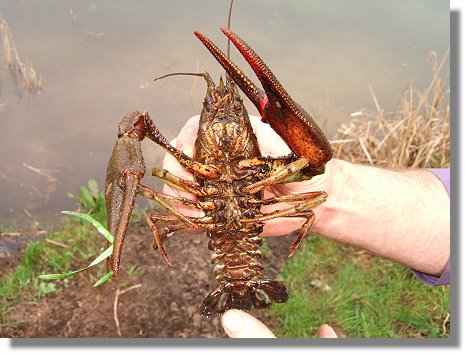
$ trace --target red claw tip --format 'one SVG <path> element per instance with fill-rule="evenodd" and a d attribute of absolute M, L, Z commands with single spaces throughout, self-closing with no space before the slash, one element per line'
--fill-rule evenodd
<path fill-rule="evenodd" d="M 264 96 L 260 98 L 259 101 L 260 108 L 259 109 L 260 114 L 262 117 L 262 121 L 266 123 L 265 114 L 265 108 L 268 102 L 268 98 L 266 95 L 262 95 Z"/>

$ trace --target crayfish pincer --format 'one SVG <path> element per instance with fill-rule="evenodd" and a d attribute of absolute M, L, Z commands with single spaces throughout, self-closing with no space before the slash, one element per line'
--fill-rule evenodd
<path fill-rule="evenodd" d="M 197 74 L 205 79 L 207 86 L 193 157 L 188 156 L 171 145 L 161 134 L 147 113 L 135 111 L 125 116 L 119 126 L 118 138 L 108 165 L 106 180 L 106 205 L 108 213 L 108 226 L 115 239 L 113 254 L 108 261 L 109 270 L 117 277 L 123 243 L 137 194 L 155 200 L 167 210 L 170 214 L 150 214 L 146 219 L 153 234 L 153 248 L 159 251 L 168 264 L 172 265 L 164 246 L 168 234 L 186 228 L 200 228 L 206 231 L 212 253 L 211 260 L 218 285 L 201 303 L 200 310 L 204 317 L 221 313 L 231 308 L 247 310 L 268 308 L 274 303 L 282 303 L 288 300 L 288 292 L 284 284 L 278 281 L 262 278 L 261 252 L 259 248 L 262 244 L 261 235 L 265 221 L 280 217 L 298 217 L 304 220 L 296 240 L 291 247 L 290 256 L 294 253 L 314 221 L 315 215 L 311 209 L 325 201 L 328 195 L 323 191 L 286 195 L 264 199 L 264 189 L 274 184 L 308 179 L 324 172 L 324 165 L 332 156 L 332 149 L 327 139 L 313 120 L 299 105 L 294 102 L 266 65 L 244 41 L 227 29 L 221 30 L 230 39 L 251 66 L 263 86 L 263 91 L 254 85 L 234 63 L 213 43 L 201 33 L 194 33 L 226 70 L 226 78 L 215 85 L 208 73 Z M 174 188 L 194 194 L 198 201 L 167 195 L 140 184 L 146 170 L 139 142 L 145 138 L 149 138 L 178 160 L 182 167 L 193 173 L 195 180 L 183 179 L 161 168 L 152 168 L 152 174 Z M 241 89 L 259 110 L 263 122 L 268 123 L 288 145 L 293 153 L 282 157 L 262 156 L 237 87 Z M 182 214 L 173 204 L 185 205 L 203 211 L 203 217 L 189 217 Z M 262 206 L 276 204 L 281 202 L 290 202 L 294 205 L 288 209 L 265 213 L 261 212 Z"/>

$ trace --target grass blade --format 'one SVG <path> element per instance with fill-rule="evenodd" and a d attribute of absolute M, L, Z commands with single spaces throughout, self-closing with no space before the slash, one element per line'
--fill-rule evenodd
<path fill-rule="evenodd" d="M 109 271 L 106 275 L 99 279 L 93 286 L 93 287 L 97 287 L 99 286 L 110 279 L 113 275 L 113 271 Z"/>
<path fill-rule="evenodd" d="M 86 267 L 86 268 L 81 269 L 63 274 L 49 274 L 39 275 L 40 280 L 41 279 L 48 280 L 61 280 L 69 278 L 74 276 L 88 269 L 90 267 Z"/>
<path fill-rule="evenodd" d="M 98 264 L 107 258 L 112 254 L 113 249 L 113 245 L 112 245 L 108 248 L 86 267 L 78 270 L 62 274 L 49 274 L 39 275 L 40 280 L 41 279 L 48 280 L 61 280 L 69 278 L 74 276 L 82 272 L 87 270 L 92 267 Z M 104 282 L 103 280 L 100 284 L 104 283 L 105 281 L 109 279 L 108 277 Z"/>
<path fill-rule="evenodd" d="M 72 211 L 62 211 L 61 213 L 70 215 L 78 217 L 87 221 L 93 225 L 98 231 L 101 234 L 112 244 L 114 243 L 114 238 L 113 236 L 101 223 L 96 220 L 91 216 L 90 215 Z"/>
<path fill-rule="evenodd" d="M 101 262 L 107 258 L 112 254 L 113 250 L 113 245 L 112 245 L 109 247 L 94 260 L 87 268 L 89 268 Z"/>

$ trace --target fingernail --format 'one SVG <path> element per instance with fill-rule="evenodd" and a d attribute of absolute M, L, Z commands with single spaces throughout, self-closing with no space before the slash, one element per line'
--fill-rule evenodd
<path fill-rule="evenodd" d="M 244 320 L 242 316 L 238 310 L 233 309 L 228 311 L 223 315 L 222 320 L 223 327 L 227 330 L 232 333 L 240 331 L 243 328 L 244 324 Z"/>
<path fill-rule="evenodd" d="M 337 338 L 337 335 L 333 328 L 331 326 L 327 325 L 328 328 L 331 334 L 334 338 Z"/>

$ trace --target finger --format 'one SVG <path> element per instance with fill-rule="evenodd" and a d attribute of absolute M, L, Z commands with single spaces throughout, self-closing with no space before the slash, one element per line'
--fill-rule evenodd
<path fill-rule="evenodd" d="M 266 237 L 274 237 L 288 235 L 288 234 L 301 228 L 303 223 L 305 222 L 305 218 L 285 218 L 281 217 L 266 221 L 264 226 L 263 231 L 259 236 Z"/>
<path fill-rule="evenodd" d="M 324 324 L 319 328 L 318 333 L 318 338 L 338 338 L 335 332 L 332 328 L 332 327 L 326 324 Z"/>
<path fill-rule="evenodd" d="M 227 335 L 231 338 L 275 338 L 276 336 L 260 321 L 249 314 L 239 310 L 235 309 L 231 309 L 224 313 L 222 317 L 222 325 Z"/>
<path fill-rule="evenodd" d="M 177 176 L 178 177 L 189 180 L 194 180 L 194 175 L 182 167 L 174 157 L 168 154 L 166 154 L 163 160 L 162 167 L 164 169 Z M 175 196 L 181 196 L 181 194 L 177 189 L 174 194 L 171 195 Z M 184 197 L 188 197 L 186 193 L 182 195 Z"/>
<path fill-rule="evenodd" d="M 287 155 L 292 152 L 287 145 L 277 133 L 267 124 L 261 122 L 261 118 L 254 116 L 249 116 L 252 127 L 258 141 L 260 151 L 263 156 L 269 156 L 278 157 Z"/>
<path fill-rule="evenodd" d="M 193 174 L 189 172 L 181 166 L 175 158 L 169 154 L 166 154 L 163 160 L 162 168 L 166 169 L 173 174 L 179 177 L 190 180 L 194 180 Z M 183 197 L 197 202 L 196 196 L 188 192 L 176 189 L 166 184 L 164 184 L 162 193 L 168 195 L 178 197 Z M 202 212 L 197 209 L 173 202 L 172 205 L 177 209 L 184 215 L 190 217 L 198 217 L 202 216 Z M 170 142 L 174 146 L 176 146 L 176 139 Z"/>
<path fill-rule="evenodd" d="M 197 115 L 189 119 L 181 130 L 178 135 L 175 139 L 171 141 L 171 145 L 184 152 L 188 157 L 193 157 L 196 138 L 197 138 L 199 123 L 200 116 Z M 180 177 L 188 179 L 193 180 L 193 175 L 182 167 L 174 157 L 168 154 L 167 154 L 163 161 L 163 168 L 167 169 L 172 173 Z"/>
<path fill-rule="evenodd" d="M 183 127 L 179 133 L 177 137 L 177 143 L 176 148 L 180 149 L 187 155 L 191 157 L 193 156 L 193 151 L 196 139 L 198 134 L 200 117 L 201 116 L 197 115 L 189 119 Z"/>
<path fill-rule="evenodd" d="M 298 217 L 279 217 L 266 221 L 261 236 L 264 237 L 271 237 L 287 235 L 292 232 L 297 230 L 301 228 L 304 223 L 306 219 Z M 260 210 L 264 214 L 279 210 L 285 210 L 291 208 L 296 204 L 282 202 L 275 204 L 262 206 Z M 265 199 L 275 197 L 276 193 L 271 193 L 269 190 L 265 189 Z M 278 189 L 278 185 L 274 185 L 270 190 L 275 191 Z M 315 211 L 317 207 L 312 209 Z M 287 193 L 280 194 L 278 195 L 283 195 Z M 286 194 L 292 194 L 290 192 Z M 280 187 L 284 185 L 279 185 Z"/>
<path fill-rule="evenodd" d="M 185 125 L 181 130 L 177 138 L 171 141 L 170 144 L 183 151 L 188 156 L 192 157 L 199 124 L 199 116 L 194 116 L 187 121 Z M 169 154 L 166 154 L 163 160 L 162 167 L 178 177 L 189 180 L 194 180 L 194 175 L 180 165 L 176 158 Z M 179 190 L 171 187 L 166 184 L 163 187 L 163 193 L 168 195 L 187 198 L 194 201 L 198 201 L 198 198 L 194 195 L 188 192 Z M 199 217 L 203 216 L 203 212 L 197 209 L 179 204 L 173 202 L 173 206 L 186 216 L 193 217 Z"/>

